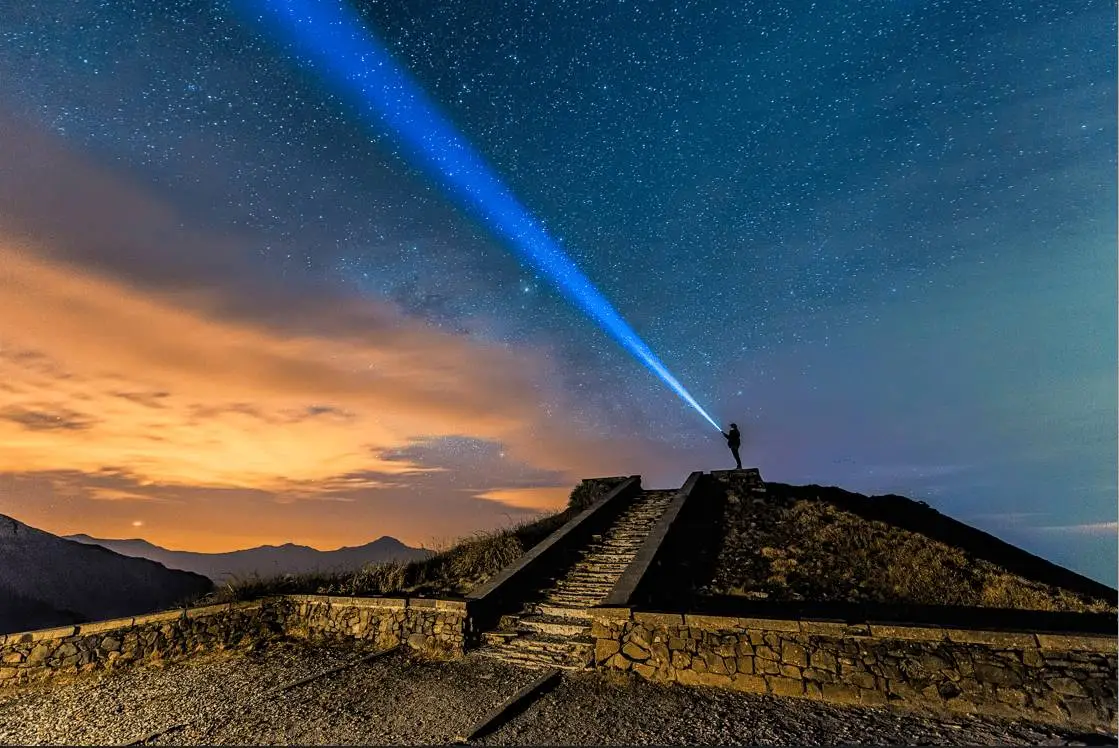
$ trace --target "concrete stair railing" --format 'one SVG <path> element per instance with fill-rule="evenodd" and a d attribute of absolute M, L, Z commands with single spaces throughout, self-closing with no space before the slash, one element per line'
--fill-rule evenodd
<path fill-rule="evenodd" d="M 600 604 L 610 593 L 677 492 L 673 490 L 651 490 L 641 492 L 607 529 L 591 535 L 587 544 L 577 551 L 578 559 L 568 570 L 532 594 L 520 613 L 501 617 L 497 630 L 483 634 L 484 646 L 478 651 L 479 655 L 529 667 L 558 667 L 566 669 L 583 669 L 591 663 L 594 643 L 590 635 L 591 623 L 588 609 Z"/>

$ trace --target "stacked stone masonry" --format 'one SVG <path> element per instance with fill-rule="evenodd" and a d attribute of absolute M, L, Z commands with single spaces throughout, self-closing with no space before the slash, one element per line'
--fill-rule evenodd
<path fill-rule="evenodd" d="M 1116 637 L 1051 635 L 905 626 L 852 625 L 841 623 L 633 612 L 624 608 L 592 609 L 596 666 L 632 671 L 649 679 L 864 705 L 893 705 L 925 711 L 970 713 L 1016 718 L 1026 716 L 1051 723 L 1114 731 L 1116 727 Z"/>
<path fill-rule="evenodd" d="M 0 685 L 15 685 L 61 673 L 75 673 L 119 667 L 130 663 L 180 659 L 199 652 L 253 646 L 281 636 L 281 627 L 275 611 L 262 601 L 237 604 L 219 605 L 28 632 L 0 635 Z"/>
<path fill-rule="evenodd" d="M 22 684 L 60 674 L 74 674 L 144 662 L 180 660 L 202 652 L 255 647 L 286 637 L 315 640 L 359 640 L 379 648 L 403 644 L 435 657 L 459 656 L 463 652 L 466 627 L 466 604 L 460 601 L 387 599 L 316 596 L 288 596 L 258 601 L 216 605 L 30 632 L 0 635 L 0 686 Z"/>
<path fill-rule="evenodd" d="M 427 599 L 373 598 L 352 598 L 321 596 L 298 596 L 292 595 L 278 601 L 285 634 L 292 637 L 318 641 L 364 641 L 380 648 L 403 644 L 432 655 L 453 657 L 463 654 L 468 623 L 466 602 Z"/>

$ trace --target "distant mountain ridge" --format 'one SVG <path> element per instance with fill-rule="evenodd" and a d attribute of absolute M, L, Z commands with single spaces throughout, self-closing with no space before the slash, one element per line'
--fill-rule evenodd
<path fill-rule="evenodd" d="M 82 534 L 67 536 L 66 539 L 84 544 L 101 546 L 122 555 L 155 561 L 169 568 L 198 573 L 218 583 L 235 578 L 338 571 L 345 572 L 355 571 L 371 563 L 406 562 L 425 559 L 432 555 L 432 551 L 410 547 L 390 536 L 384 536 L 364 545 L 325 551 L 290 543 L 279 546 L 268 545 L 224 553 L 206 553 L 169 550 L 142 539 L 101 539 Z"/>
<path fill-rule="evenodd" d="M 156 561 L 119 554 L 105 548 L 75 542 L 29 526 L 5 515 L 0 515 L 0 633 L 4 633 L 143 614 L 176 607 L 211 591 L 214 585 L 209 578 L 189 571 L 169 569 Z"/>

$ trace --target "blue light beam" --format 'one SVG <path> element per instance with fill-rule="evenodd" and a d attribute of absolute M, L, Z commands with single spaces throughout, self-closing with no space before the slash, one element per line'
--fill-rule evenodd
<path fill-rule="evenodd" d="M 369 123 L 380 120 L 407 153 L 414 165 L 437 183 L 466 210 L 514 250 L 529 267 L 552 281 L 559 292 L 599 324 L 603 329 L 717 429 L 720 428 L 536 220 L 441 113 L 415 80 L 398 64 L 343 0 L 241 0 L 240 5 L 247 17 L 271 29 L 278 41 L 291 50 L 298 61 L 311 69 L 351 103 Z"/>

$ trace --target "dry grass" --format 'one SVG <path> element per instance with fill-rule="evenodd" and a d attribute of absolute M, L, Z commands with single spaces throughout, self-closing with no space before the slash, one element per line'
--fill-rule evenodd
<path fill-rule="evenodd" d="M 823 500 L 794 499 L 754 501 L 731 496 L 725 514 L 725 532 L 714 578 L 706 592 L 780 601 L 800 600 L 945 605 L 1051 611 L 1100 612 L 1116 611 L 1114 605 L 1015 575 L 986 560 L 974 558 L 960 549 L 880 521 L 869 521 Z"/>
<path fill-rule="evenodd" d="M 572 491 L 569 498 L 568 506 L 570 510 L 581 511 L 586 509 L 603 497 L 612 489 L 624 481 L 626 477 L 615 477 L 617 478 L 595 479 L 581 481 Z"/>
<path fill-rule="evenodd" d="M 355 572 L 293 574 L 269 577 L 254 576 L 233 580 L 194 604 L 208 604 L 247 600 L 281 594 L 315 594 L 353 596 L 396 596 L 463 597 L 476 586 L 482 584 L 557 529 L 578 512 L 580 506 L 588 497 L 601 496 L 607 490 L 584 481 L 572 493 L 568 509 L 501 529 L 476 533 L 425 560 L 406 563 L 371 564 Z"/>

